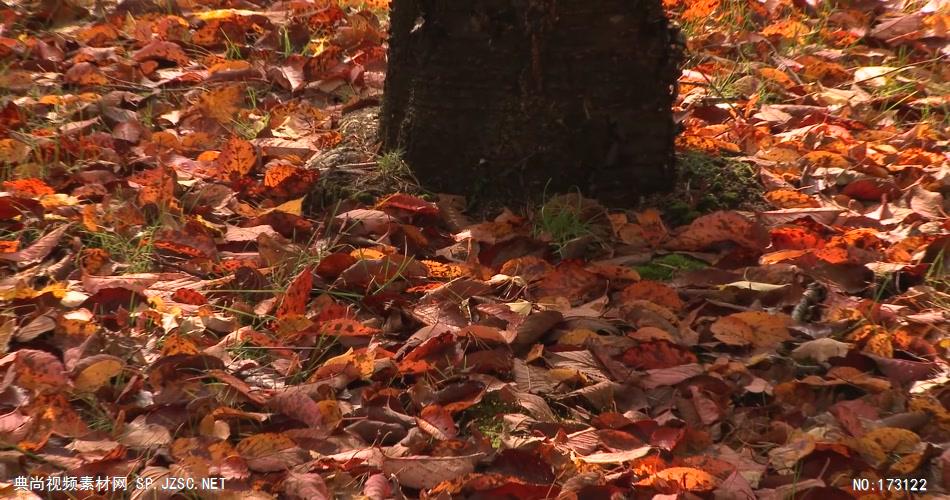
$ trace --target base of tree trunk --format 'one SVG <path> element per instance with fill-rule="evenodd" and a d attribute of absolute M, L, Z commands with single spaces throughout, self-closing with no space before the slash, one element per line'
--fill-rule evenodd
<path fill-rule="evenodd" d="M 390 55 L 380 130 L 385 150 L 400 150 L 422 185 L 429 189 L 494 200 L 518 200 L 577 189 L 608 204 L 626 206 L 636 203 L 640 194 L 666 190 L 674 184 L 673 147 L 675 128 L 671 113 L 680 58 L 674 35 L 658 0 L 394 0 L 391 18 Z"/>

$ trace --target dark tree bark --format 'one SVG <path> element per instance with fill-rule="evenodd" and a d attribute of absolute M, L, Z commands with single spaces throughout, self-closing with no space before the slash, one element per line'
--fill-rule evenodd
<path fill-rule="evenodd" d="M 631 205 L 639 194 L 664 190 L 671 186 L 675 127 L 671 113 L 679 60 L 673 29 L 668 25 L 659 0 L 393 0 L 389 62 L 380 130 L 385 150 L 404 150 L 404 157 L 422 184 L 430 189 L 512 201 L 577 188 L 610 204 Z"/>

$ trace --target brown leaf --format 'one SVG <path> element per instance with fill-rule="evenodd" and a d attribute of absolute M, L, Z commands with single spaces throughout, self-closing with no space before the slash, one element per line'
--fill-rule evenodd
<path fill-rule="evenodd" d="M 290 389 L 278 393 L 267 402 L 268 407 L 308 425 L 308 427 L 322 435 L 329 435 L 339 424 L 343 420 L 338 404 L 333 400 L 315 401 L 304 391 L 296 389 Z"/>
<path fill-rule="evenodd" d="M 773 314 L 755 311 L 737 313 L 720 318 L 710 328 L 714 336 L 723 343 L 736 346 L 752 346 L 760 348 L 773 348 L 790 337 L 787 326 L 791 323 L 791 318 L 782 314 Z"/>
<path fill-rule="evenodd" d="M 587 302 L 596 296 L 603 294 L 606 288 L 606 280 L 587 270 L 581 262 L 572 260 L 562 262 L 554 270 L 547 273 L 536 283 L 531 286 L 532 295 L 537 298 L 556 297 L 568 298 L 572 307 Z"/>
<path fill-rule="evenodd" d="M 151 60 L 162 60 L 178 64 L 180 66 L 187 66 L 190 62 L 190 60 L 181 47 L 174 42 L 158 40 L 154 40 L 134 53 L 131 57 L 136 61 L 141 62 Z"/>
<path fill-rule="evenodd" d="M 869 353 L 863 353 L 864 356 L 872 359 L 877 365 L 879 370 L 886 376 L 894 382 L 902 384 L 929 379 L 937 376 L 940 370 L 937 363 L 922 360 L 918 361 L 888 357 L 884 357 Z"/>
<path fill-rule="evenodd" d="M 432 404 L 423 408 L 416 420 L 417 423 L 422 430 L 437 440 L 445 440 L 455 438 L 458 434 L 458 429 L 450 413 L 440 405 Z"/>
<path fill-rule="evenodd" d="M 247 437 L 238 442 L 235 449 L 240 456 L 246 460 L 249 468 L 254 471 L 261 472 L 277 472 L 284 471 L 302 463 L 309 459 L 309 453 L 298 447 L 289 437 L 279 433 L 259 433 Z"/>
<path fill-rule="evenodd" d="M 51 389 L 65 389 L 69 383 L 62 362 L 54 355 L 44 351 L 28 349 L 22 349 L 15 352 L 16 360 L 13 368 L 17 377 L 17 384 L 24 388 L 39 391 Z"/>
<path fill-rule="evenodd" d="M 311 473 L 305 473 L 289 472 L 281 484 L 281 492 L 288 498 L 294 500 L 323 500 L 331 498 L 330 493 L 323 479 L 319 474 Z"/>
<path fill-rule="evenodd" d="M 394 475 L 401 485 L 417 489 L 431 488 L 442 482 L 456 479 L 466 474 L 474 472 L 476 463 L 484 454 L 477 454 L 455 457 L 438 457 L 416 456 L 395 457 L 383 456 L 381 468 L 384 473 Z"/>
<path fill-rule="evenodd" d="M 605 452 L 595 453 L 583 456 L 576 457 L 583 462 L 590 464 L 621 464 L 626 463 L 647 455 L 654 448 L 651 446 L 645 446 L 629 450 L 614 452 Z"/>
<path fill-rule="evenodd" d="M 623 363 L 639 370 L 646 370 L 672 367 L 697 362 L 697 357 L 686 349 L 671 343 L 662 340 L 653 342 L 644 342 L 625 351 L 622 356 Z"/>
<path fill-rule="evenodd" d="M 141 415 L 131 422 L 123 426 L 122 432 L 115 440 L 132 449 L 147 449 L 156 448 L 168 445 L 172 442 L 172 436 L 168 429 L 160 425 L 156 424 L 148 423 L 145 415 Z"/>
<path fill-rule="evenodd" d="M 643 280 L 627 287 L 620 293 L 619 298 L 622 302 L 628 302 L 636 300 L 645 300 L 665 307 L 675 312 L 683 309 L 684 303 L 679 297 L 675 289 L 664 283 L 647 280 Z"/>
<path fill-rule="evenodd" d="M 363 494 L 370 500 L 386 500 L 392 496 L 392 486 L 384 474 L 372 474 L 366 481 L 363 488 Z"/>

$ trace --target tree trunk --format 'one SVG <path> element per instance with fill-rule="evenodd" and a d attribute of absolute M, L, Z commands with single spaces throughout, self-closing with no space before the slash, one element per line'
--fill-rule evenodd
<path fill-rule="evenodd" d="M 385 150 L 400 150 L 422 184 L 430 189 L 496 200 L 515 200 L 577 189 L 613 205 L 635 204 L 638 194 L 664 190 L 672 186 L 674 125 L 671 111 L 680 56 L 659 0 L 394 0 L 391 18 L 389 63 L 380 131 Z"/>

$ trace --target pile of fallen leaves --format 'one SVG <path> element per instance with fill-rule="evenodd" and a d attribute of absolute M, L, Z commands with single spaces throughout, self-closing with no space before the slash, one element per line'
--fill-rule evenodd
<path fill-rule="evenodd" d="M 950 403 L 947 330 L 950 307 L 947 40 L 950 13 L 942 2 L 670 0 L 667 6 L 686 32 L 690 58 L 680 87 L 681 149 L 754 167 L 771 210 L 703 213 L 683 227 L 669 228 L 658 210 L 612 211 L 577 197 L 559 197 L 528 217 L 506 212 L 487 222 L 469 221 L 456 198 L 394 194 L 365 203 L 345 199 L 324 211 L 312 200 L 326 197 L 325 168 L 366 168 L 371 150 L 331 158 L 354 132 L 342 126 L 348 113 L 379 103 L 385 60 L 386 1 L 192 2 L 37 0 L 0 6 L 0 355 L 0 482 L 0 492 L 24 498 L 82 496 L 281 498 L 867 498 L 944 495 L 950 485 Z M 127 478 L 128 490 L 93 486 L 64 493 L 68 478 Z M 61 489 L 14 493 L 14 477 Z M 392 154 L 379 160 L 378 170 L 398 174 L 405 166 Z"/>

